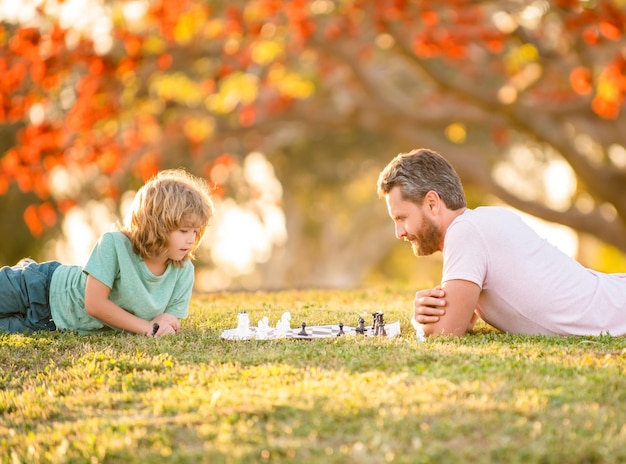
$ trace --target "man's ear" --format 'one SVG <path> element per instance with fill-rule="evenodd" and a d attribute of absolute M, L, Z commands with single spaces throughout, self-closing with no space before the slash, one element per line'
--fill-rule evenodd
<path fill-rule="evenodd" d="M 430 190 L 425 196 L 423 200 L 423 204 L 432 214 L 436 215 L 439 211 L 442 204 L 442 201 L 437 192 Z"/>

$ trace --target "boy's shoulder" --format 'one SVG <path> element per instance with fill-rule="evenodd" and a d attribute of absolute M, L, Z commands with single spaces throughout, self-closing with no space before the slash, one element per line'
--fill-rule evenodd
<path fill-rule="evenodd" d="M 122 232 L 118 231 L 108 231 L 103 233 L 100 237 L 98 241 L 101 245 L 107 246 L 122 247 L 127 248 L 132 246 L 130 239 Z"/>
<path fill-rule="evenodd" d="M 119 231 L 108 231 L 100 235 L 94 247 L 90 260 L 99 257 L 99 259 L 120 259 L 120 257 L 134 254 L 132 244 L 129 238 L 123 233 Z"/>
<path fill-rule="evenodd" d="M 111 230 L 113 231 L 107 231 L 102 234 L 100 239 L 103 240 L 111 240 L 118 241 L 129 242 L 130 240 L 123 232 L 115 230 Z"/>

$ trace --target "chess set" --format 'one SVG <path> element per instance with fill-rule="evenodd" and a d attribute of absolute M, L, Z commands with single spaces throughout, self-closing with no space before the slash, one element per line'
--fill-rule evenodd
<path fill-rule="evenodd" d="M 366 327 L 364 318 L 359 317 L 357 326 L 347 326 L 342 323 L 327 325 L 318 325 L 308 326 L 304 321 L 298 328 L 290 328 L 291 314 L 286 311 L 274 327 L 270 327 L 268 317 L 261 318 L 256 327 L 250 325 L 249 315 L 245 311 L 238 314 L 238 328 L 223 330 L 221 338 L 229 340 L 248 340 L 299 339 L 308 340 L 346 336 L 383 337 L 395 337 L 400 335 L 400 325 L 399 321 L 389 324 L 385 323 L 383 313 L 379 311 L 372 314 L 372 324 Z"/>

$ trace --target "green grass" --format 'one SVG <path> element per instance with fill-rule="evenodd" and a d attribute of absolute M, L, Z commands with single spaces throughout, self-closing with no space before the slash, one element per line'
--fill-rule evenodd
<path fill-rule="evenodd" d="M 31 335 L 0 335 L 0 462 L 109 463 L 261 463 L 265 462 L 312 463 L 425 463 L 429 462 L 558 463 L 626 462 L 626 341 L 622 338 L 553 338 L 502 335 L 482 324 L 463 340 L 436 338 L 418 344 L 409 323 L 413 290 L 376 288 L 359 290 L 196 295 L 182 333 L 175 337 L 156 339 L 130 335 L 54 333 Z M 354 323 L 361 316 L 383 309 L 387 321 L 401 320 L 403 335 L 394 339 L 344 337 L 310 341 L 229 341 L 218 338 L 223 329 L 235 327 L 240 310 L 247 310 L 253 323 L 267 315 L 273 325 L 285 310 L 292 312 L 292 327 L 304 320 L 309 324 Z"/>

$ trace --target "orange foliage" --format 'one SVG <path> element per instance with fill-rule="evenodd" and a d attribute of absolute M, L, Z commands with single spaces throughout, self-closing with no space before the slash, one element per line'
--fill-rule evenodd
<path fill-rule="evenodd" d="M 247 2 L 199 2 L 195 0 L 152 0 L 140 25 L 131 27 L 116 17 L 113 48 L 106 55 L 97 55 L 88 34 L 72 36 L 55 21 L 43 27 L 0 27 L 0 122 L 21 123 L 17 146 L 6 151 L 0 160 L 0 194 L 8 189 L 9 182 L 15 182 L 23 191 L 36 192 L 42 202 L 25 210 L 24 219 L 35 236 L 57 221 L 55 210 L 64 215 L 77 201 L 69 197 L 53 205 L 46 173 L 57 166 L 71 165 L 73 169 L 98 169 L 103 178 L 101 192 L 116 196 L 115 173 L 130 166 L 133 175 L 146 181 L 160 169 L 166 150 L 163 143 L 174 137 L 186 137 L 199 160 L 206 158 L 207 175 L 216 165 L 229 169 L 236 160 L 230 154 L 213 159 L 206 149 L 223 127 L 236 130 L 251 128 L 275 114 L 293 108 L 297 93 L 282 92 L 281 85 L 297 86 L 299 77 L 315 84 L 336 72 L 338 59 L 323 52 L 341 42 L 356 61 L 374 60 L 395 50 L 378 42 L 380 32 L 388 32 L 386 39 L 411 51 L 415 60 L 440 60 L 462 79 L 491 80 L 508 79 L 502 58 L 519 48 L 521 39 L 499 31 L 482 3 L 465 0 L 443 0 L 439 2 L 414 2 L 407 0 L 359 0 L 328 3 L 310 0 L 258 0 Z M 569 65 L 569 87 L 563 74 L 542 77 L 532 95 L 556 101 L 579 99 L 602 118 L 617 118 L 623 106 L 626 91 L 624 59 L 602 63 L 602 92 L 590 71 L 572 56 L 562 56 L 562 63 Z M 564 35 L 591 55 L 604 44 L 618 48 L 623 37 L 626 13 L 609 0 L 598 0 L 591 9 L 578 0 L 556 0 L 548 6 L 564 21 Z M 237 72 L 251 74 L 258 78 L 259 95 L 253 102 L 237 97 L 239 89 L 224 91 L 225 78 Z M 275 62 L 263 65 L 252 59 L 252 45 L 263 41 L 282 48 Z M 204 119 L 217 100 L 226 114 L 211 114 L 217 125 L 209 131 L 184 130 L 185 121 Z M 493 140 L 503 146 L 509 139 L 506 129 L 490 127 Z M 30 119 L 35 102 L 45 109 L 44 121 L 34 125 Z M 185 21 L 197 14 L 209 19 L 199 32 Z M 467 59 L 471 50 L 483 60 L 479 66 Z M 269 79 L 269 75 L 284 75 L 285 83 Z M 180 41 L 181 23 L 190 36 Z M 153 79 L 157 73 L 162 78 L 158 92 Z M 216 183 L 216 194 L 225 194 L 224 185 Z M 163 102 L 163 94 L 182 95 Z M 548 73 L 539 56 L 533 59 Z M 541 28 L 535 40 L 541 44 Z M 334 8 L 315 12 L 329 5 Z"/>
<path fill-rule="evenodd" d="M 626 92 L 626 58 L 619 54 L 607 67 L 602 73 L 600 77 L 602 84 L 606 90 L 598 92 L 592 103 L 592 108 L 598 115 L 607 119 L 615 119 L 619 114 L 622 106 L 625 100 Z"/>
<path fill-rule="evenodd" d="M 601 34 L 605 37 L 610 40 L 616 41 L 620 39 L 621 35 L 621 31 L 619 26 L 613 21 L 602 21 L 599 25 L 599 29 Z"/>
<path fill-rule="evenodd" d="M 128 35 L 124 40 L 124 45 L 125 49 L 130 56 L 134 57 L 140 54 L 142 43 L 141 39 L 138 36 Z"/>
<path fill-rule="evenodd" d="M 44 230 L 42 221 L 39 217 L 36 205 L 29 205 L 24 212 L 24 220 L 32 235 L 36 238 L 42 235 Z"/>
<path fill-rule="evenodd" d="M 29 205 L 24 212 L 24 220 L 31 233 L 34 237 L 38 237 L 42 235 L 45 229 L 52 227 L 57 223 L 57 214 L 53 206 L 48 201 L 39 205 Z"/>
<path fill-rule="evenodd" d="M 115 143 L 111 143 L 100 155 L 97 161 L 99 166 L 101 170 L 104 174 L 113 174 L 119 167 L 121 163 L 121 155 L 119 146 Z"/>
<path fill-rule="evenodd" d="M 439 15 L 434 11 L 430 10 L 426 10 L 421 13 L 420 17 L 422 22 L 425 26 L 432 27 L 436 26 L 439 22 Z"/>
<path fill-rule="evenodd" d="M 155 175 L 159 170 L 161 156 L 158 152 L 154 151 L 150 151 L 142 156 L 142 157 L 133 164 L 131 170 L 134 175 L 141 179 L 145 182 Z"/>
<path fill-rule="evenodd" d="M 598 31 L 594 28 L 590 27 L 590 28 L 585 29 L 582 34 L 582 37 L 585 42 L 590 45 L 594 45 L 598 43 L 600 38 L 599 35 Z"/>
<path fill-rule="evenodd" d="M 0 174 L 0 195 L 4 195 L 8 190 L 10 183 L 9 184 L 9 179 L 5 176 Z"/>
<path fill-rule="evenodd" d="M 587 95 L 591 92 L 592 88 L 591 79 L 591 75 L 588 69 L 583 67 L 579 67 L 572 70 L 570 74 L 570 82 L 574 91 L 581 95 Z"/>
<path fill-rule="evenodd" d="M 173 60 L 172 55 L 168 53 L 159 56 L 157 60 L 157 65 L 160 70 L 166 70 L 170 68 L 172 64 Z"/>
<path fill-rule="evenodd" d="M 178 0 L 174 1 L 170 0 L 154 0 L 149 3 L 148 17 L 155 21 L 158 25 L 161 34 L 168 40 L 174 40 L 174 30 L 182 13 L 186 10 L 189 4 L 189 0 Z"/>
<path fill-rule="evenodd" d="M 239 114 L 239 122 L 242 127 L 249 127 L 253 125 L 255 121 L 256 117 L 256 111 L 254 105 L 245 105 L 240 109 Z"/>

